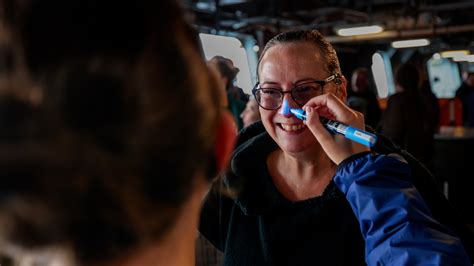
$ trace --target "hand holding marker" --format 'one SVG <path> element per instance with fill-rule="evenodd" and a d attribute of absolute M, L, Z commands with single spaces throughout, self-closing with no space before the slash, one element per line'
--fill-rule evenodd
<path fill-rule="evenodd" d="M 347 138 L 354 141 L 364 145 L 370 147 L 374 146 L 378 138 L 373 134 L 367 132 L 344 124 L 336 121 L 321 117 L 320 119 L 322 124 L 330 131 L 343 135 Z M 291 113 L 297 118 L 302 120 L 306 120 L 306 114 L 303 109 L 295 108 L 289 108 L 288 102 L 284 99 L 282 107 L 282 114 L 286 114 Z"/>

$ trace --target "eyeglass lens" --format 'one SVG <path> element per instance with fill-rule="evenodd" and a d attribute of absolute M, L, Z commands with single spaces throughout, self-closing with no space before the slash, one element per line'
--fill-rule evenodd
<path fill-rule="evenodd" d="M 281 106 L 283 98 L 284 93 L 281 89 L 269 88 L 261 88 L 256 91 L 255 96 L 258 102 L 263 108 L 268 109 L 277 109 Z M 322 86 L 318 83 L 311 83 L 296 87 L 291 90 L 291 95 L 293 99 L 297 104 L 302 106 L 307 103 L 310 99 L 314 97 L 322 94 Z"/>

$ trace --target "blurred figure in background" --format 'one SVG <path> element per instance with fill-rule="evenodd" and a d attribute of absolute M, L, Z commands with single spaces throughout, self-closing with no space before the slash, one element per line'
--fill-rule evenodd
<path fill-rule="evenodd" d="M 401 147 L 409 152 L 431 169 L 432 169 L 432 159 L 434 148 L 434 134 L 437 126 L 433 119 L 435 115 L 426 100 L 421 95 L 419 87 L 419 80 L 420 82 L 419 72 L 415 65 L 409 63 L 400 65 L 395 74 L 396 93 L 388 97 L 387 107 L 382 116 L 379 126 L 379 131 L 383 134 L 390 138 Z"/>
<path fill-rule="evenodd" d="M 463 71 L 463 82 L 456 92 L 456 97 L 460 99 L 462 103 L 462 107 L 463 121 L 464 126 L 474 127 L 474 71 Z"/>
<path fill-rule="evenodd" d="M 427 104 L 427 105 L 430 109 L 429 113 L 432 114 L 432 117 L 428 117 L 433 121 L 431 122 L 434 126 L 435 127 L 434 132 L 438 132 L 440 120 L 440 109 L 439 102 L 437 96 L 433 93 L 429 79 L 428 74 L 427 76 L 426 66 L 422 65 L 420 65 L 420 69 L 421 85 L 420 89 L 421 95 L 424 100 Z"/>
<path fill-rule="evenodd" d="M 51 1 L 0 1 L 0 22 L 14 50 L 10 84 L 2 83 L 0 99 L 1 108 L 0 161 L 0 265 L 194 265 L 194 244 L 202 200 L 218 170 L 224 168 L 233 146 L 235 128 L 232 117 L 219 106 L 219 93 L 199 52 L 196 35 L 184 21 L 176 3 L 172 1 L 119 1 L 113 3 L 91 0 Z M 28 92 L 40 96 L 35 103 L 26 96 Z"/>
<path fill-rule="evenodd" d="M 243 122 L 240 115 L 245 108 L 246 102 L 248 101 L 249 97 L 242 89 L 234 85 L 235 79 L 239 71 L 239 68 L 235 67 L 233 63 L 230 59 L 220 56 L 215 56 L 209 60 L 209 65 L 213 68 L 217 69 L 219 73 L 219 79 L 221 83 L 225 84 L 227 94 L 228 104 L 228 108 L 231 112 L 236 120 L 237 124 L 239 130 L 243 128 Z"/>
<path fill-rule="evenodd" d="M 358 68 L 352 73 L 351 84 L 351 90 L 348 91 L 347 103 L 349 107 L 362 113 L 364 116 L 366 124 L 374 128 L 376 127 L 379 122 L 381 114 L 381 110 L 375 93 L 370 85 L 370 72 L 365 68 Z"/>
<path fill-rule="evenodd" d="M 208 61 L 207 64 L 211 72 L 212 76 L 215 80 L 218 89 L 219 95 L 220 100 L 221 100 L 220 104 L 222 108 L 228 109 L 229 107 L 229 103 L 227 95 L 226 87 L 226 83 L 225 82 L 222 78 L 219 70 L 217 64 L 213 61 Z"/>
<path fill-rule="evenodd" d="M 261 120 L 259 109 L 259 105 L 254 97 L 250 97 L 243 112 L 242 112 L 240 116 L 243 122 L 243 127 L 247 127 L 256 122 Z"/>

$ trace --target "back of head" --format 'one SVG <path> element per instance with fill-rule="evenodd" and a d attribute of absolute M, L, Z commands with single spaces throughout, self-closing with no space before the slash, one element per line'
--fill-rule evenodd
<path fill-rule="evenodd" d="M 235 67 L 232 61 L 232 60 L 229 59 L 222 56 L 214 56 L 210 61 L 209 63 L 215 65 L 215 66 L 219 72 L 226 80 L 226 88 L 229 88 L 232 84 L 236 77 L 239 71 L 240 71 L 239 68 Z"/>
<path fill-rule="evenodd" d="M 468 70 L 470 71 L 465 71 L 463 74 L 463 78 L 465 83 L 470 87 L 474 87 L 474 71 L 472 70 Z"/>
<path fill-rule="evenodd" d="M 14 256 L 33 250 L 66 246 L 81 265 L 125 255 L 137 247 L 159 240 L 174 222 L 194 183 L 197 171 L 213 171 L 214 132 L 218 122 L 218 96 L 203 61 L 198 52 L 197 41 L 184 21 L 177 6 L 172 0 L 152 1 L 115 1 L 111 2 L 90 0 L 51 1 L 45 0 L 17 1 L 0 1 L 0 22 L 5 27 L 10 46 L 14 49 L 8 84 L 1 82 L 0 111 L 8 110 L 10 116 L 22 118 L 13 124 L 2 118 L 0 128 L 9 132 L 8 136 L 0 135 L 0 175 L 3 183 L 0 189 L 0 255 Z"/>
<path fill-rule="evenodd" d="M 352 90 L 355 92 L 362 92 L 360 93 L 367 91 L 369 88 L 369 73 L 368 69 L 364 68 L 357 68 L 357 69 L 353 71 L 351 79 Z"/>
<path fill-rule="evenodd" d="M 395 80 L 396 84 L 400 85 L 404 90 L 410 93 L 414 94 L 418 93 L 419 81 L 419 74 L 418 70 L 416 66 L 410 63 L 406 63 L 399 66 L 395 74 Z"/>

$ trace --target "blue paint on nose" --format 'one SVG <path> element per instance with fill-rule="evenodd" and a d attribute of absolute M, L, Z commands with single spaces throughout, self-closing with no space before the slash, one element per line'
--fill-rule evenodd
<path fill-rule="evenodd" d="M 291 114 L 290 113 L 290 109 L 289 104 L 287 99 L 284 99 L 282 105 L 281 109 L 280 110 L 280 114 L 285 115 Z"/>

